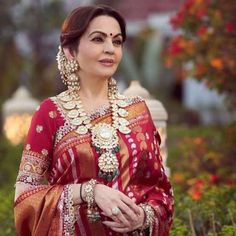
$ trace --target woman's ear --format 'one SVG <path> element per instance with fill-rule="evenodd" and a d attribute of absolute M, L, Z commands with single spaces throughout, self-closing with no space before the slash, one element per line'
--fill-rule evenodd
<path fill-rule="evenodd" d="M 68 60 L 72 60 L 76 58 L 75 57 L 69 48 L 63 48 L 63 51 L 65 55 Z"/>

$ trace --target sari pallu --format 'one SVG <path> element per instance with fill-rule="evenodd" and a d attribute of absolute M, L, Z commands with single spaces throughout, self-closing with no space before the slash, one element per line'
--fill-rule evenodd
<path fill-rule="evenodd" d="M 38 192 L 37 198 L 49 205 L 41 203 L 35 207 L 36 211 L 40 205 L 41 211 L 51 205 L 54 210 L 51 215 L 58 226 L 57 228 L 58 235 L 64 235 L 65 228 L 63 222 L 65 215 L 65 206 L 66 194 L 64 194 L 64 186 L 73 183 L 82 183 L 93 178 L 99 182 L 122 192 L 135 201 L 136 204 L 145 203 L 150 204 L 155 212 L 155 220 L 152 228 L 149 229 L 149 235 L 156 236 L 167 236 L 172 221 L 173 207 L 173 198 L 171 188 L 164 171 L 161 161 L 159 145 L 159 137 L 156 131 L 145 103 L 142 99 L 138 98 L 127 99 L 129 105 L 125 108 L 129 113 L 128 119 L 130 123 L 131 133 L 126 135 L 118 132 L 120 148 L 118 155 L 120 175 L 110 182 L 98 177 L 98 155 L 91 145 L 91 139 L 90 134 L 82 135 L 78 135 L 68 121 L 66 115 L 56 97 L 54 97 L 43 102 L 33 119 L 28 137 L 26 143 L 18 178 L 18 183 L 23 182 L 29 184 L 33 184 L 37 190 L 37 185 L 42 183 L 42 179 L 46 176 L 49 186 L 43 191 Z M 101 223 L 109 218 L 102 216 L 102 220 L 92 224 L 88 222 L 86 214 L 87 204 L 82 204 L 76 207 L 75 212 L 76 219 L 74 225 L 75 235 L 89 236 L 98 235 L 123 235 L 114 232 Z M 100 122 L 111 123 L 111 110 L 107 107 L 90 115 L 93 124 Z M 35 217 L 35 224 L 48 229 L 48 233 L 53 231 L 48 224 L 42 226 L 43 222 L 50 222 L 46 213 L 45 216 Z M 28 204 L 32 201 L 34 194 L 30 195 L 20 202 L 21 207 L 27 209 Z M 48 202 L 44 200 L 51 191 L 53 200 Z M 15 214 L 18 214 L 20 206 L 18 202 L 15 208 Z M 19 228 L 21 217 L 16 218 L 16 226 Z M 29 171 L 24 170 L 27 164 L 34 167 Z M 24 224 L 33 224 L 27 221 L 28 218 L 24 220 Z M 40 169 L 39 176 L 33 170 Z M 125 235 L 133 235 L 131 232 Z M 37 143 L 35 140 L 41 140 Z M 32 210 L 31 214 L 35 214 Z"/>

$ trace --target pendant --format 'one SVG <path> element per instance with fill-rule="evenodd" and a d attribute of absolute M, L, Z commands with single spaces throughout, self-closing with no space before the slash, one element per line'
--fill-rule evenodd
<path fill-rule="evenodd" d="M 75 132 L 80 135 L 84 135 L 91 132 L 91 141 L 96 151 L 99 155 L 98 160 L 99 173 L 99 177 L 106 179 L 108 181 L 112 181 L 115 177 L 119 175 L 119 162 L 117 158 L 117 154 L 120 150 L 119 141 L 118 131 L 123 134 L 127 134 L 131 132 L 131 130 L 128 126 L 129 122 L 126 118 L 128 115 L 128 111 L 125 109 L 128 105 L 127 101 L 125 101 L 125 96 L 118 94 L 114 97 L 109 97 L 109 99 L 112 111 L 112 124 L 100 123 L 93 125 L 90 118 L 86 113 L 83 107 L 82 103 L 78 94 L 73 92 L 68 91 L 60 94 L 58 97 L 61 103 L 63 109 L 66 113 L 72 125 L 75 126 Z"/>
<path fill-rule="evenodd" d="M 98 161 L 98 165 L 100 169 L 101 170 L 106 173 L 109 173 L 114 172 L 118 169 L 119 165 L 119 163 L 117 159 L 116 155 L 111 152 L 107 152 L 103 153 L 99 158 Z"/>
<path fill-rule="evenodd" d="M 118 144 L 118 136 L 115 128 L 113 127 L 109 124 L 103 123 L 98 123 L 100 124 L 96 124 L 95 126 L 91 128 L 92 138 L 92 142 L 94 145 L 95 146 L 101 149 L 111 149 L 117 146 Z"/>

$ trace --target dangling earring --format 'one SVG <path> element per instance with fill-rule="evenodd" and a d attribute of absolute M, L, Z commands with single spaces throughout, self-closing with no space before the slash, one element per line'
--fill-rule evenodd
<path fill-rule="evenodd" d="M 80 86 L 79 85 L 79 78 L 77 74 L 76 73 L 79 69 L 79 65 L 77 61 L 73 59 L 72 60 L 68 60 L 65 55 L 61 46 L 59 46 L 59 50 L 57 54 L 56 58 L 62 81 L 68 88 L 68 89 L 72 91 L 79 90 Z"/>
<path fill-rule="evenodd" d="M 111 77 L 108 82 L 108 96 L 114 99 L 117 97 L 118 93 L 117 83 L 115 79 Z"/>

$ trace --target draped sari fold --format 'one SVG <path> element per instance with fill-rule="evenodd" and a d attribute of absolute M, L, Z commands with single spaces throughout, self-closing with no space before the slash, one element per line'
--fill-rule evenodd
<path fill-rule="evenodd" d="M 50 187 L 38 187 L 32 190 L 30 190 L 20 195 L 16 201 L 14 206 L 16 227 L 17 231 L 20 236 L 26 236 L 30 235 L 39 236 L 47 236 L 47 235 L 51 236 L 58 235 L 60 216 L 57 206 L 63 190 L 63 186 L 52 186 Z"/>

